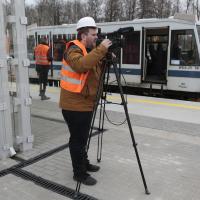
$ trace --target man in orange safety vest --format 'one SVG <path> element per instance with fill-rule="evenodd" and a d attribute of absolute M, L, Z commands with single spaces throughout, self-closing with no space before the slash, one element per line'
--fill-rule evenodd
<path fill-rule="evenodd" d="M 112 43 L 109 39 L 103 40 L 100 45 L 96 46 L 97 34 L 97 28 L 94 19 L 90 17 L 84 17 L 79 20 L 77 24 L 77 39 L 69 42 L 66 46 L 66 50 L 64 54 L 63 65 L 61 71 L 61 80 L 60 84 L 61 88 L 60 99 L 60 107 L 61 107 L 63 116 L 68 126 L 70 134 L 69 147 L 73 168 L 74 180 L 79 181 L 86 185 L 95 185 L 97 181 L 87 172 L 96 172 L 101 168 L 97 165 L 93 165 L 89 162 L 86 149 L 87 140 L 88 140 L 94 106 L 96 99 L 97 87 L 98 89 L 100 74 L 101 76 L 102 61 Z"/>
<path fill-rule="evenodd" d="M 51 99 L 45 95 L 47 83 L 48 81 L 48 74 L 50 67 L 50 61 L 52 60 L 51 56 L 51 52 L 46 39 L 45 38 L 41 38 L 40 41 L 40 43 L 35 47 L 34 52 L 35 61 L 37 74 L 38 74 L 39 78 L 40 91 L 39 96 L 41 96 L 41 100 L 46 100 Z"/>

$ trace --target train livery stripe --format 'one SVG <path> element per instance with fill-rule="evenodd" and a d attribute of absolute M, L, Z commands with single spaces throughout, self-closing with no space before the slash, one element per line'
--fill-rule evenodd
<path fill-rule="evenodd" d="M 168 76 L 171 77 L 180 77 L 195 78 L 200 78 L 200 71 L 189 71 L 175 70 L 168 70 Z"/>
<path fill-rule="evenodd" d="M 168 77 L 178 77 L 195 78 L 200 78 L 200 71 L 191 71 L 175 70 L 168 70 Z M 127 68 L 121 68 L 120 70 L 119 68 L 119 72 L 121 69 L 121 73 L 123 74 L 130 75 L 141 75 L 141 69 Z M 54 65 L 53 68 L 55 70 L 61 70 L 61 65 Z M 31 68 L 35 68 L 35 64 L 31 64 L 30 67 Z M 110 73 L 114 73 L 113 68 L 111 68 Z"/>
<path fill-rule="evenodd" d="M 126 68 L 123 68 L 119 69 L 119 72 L 123 73 L 121 74 L 135 75 L 141 75 L 141 69 L 136 69 Z M 111 73 L 114 73 L 114 69 L 112 67 L 110 70 Z"/>
<path fill-rule="evenodd" d="M 53 69 L 56 70 L 61 70 L 61 65 L 53 65 Z M 29 68 L 35 68 L 35 64 L 31 63 Z"/>
<path fill-rule="evenodd" d="M 122 74 L 135 75 L 141 75 L 141 69 L 136 69 L 126 68 L 122 68 L 120 69 Z M 61 70 L 61 65 L 53 65 L 53 69 L 56 70 Z M 30 67 L 31 68 L 35 68 L 35 64 L 31 64 Z M 114 71 L 112 67 L 110 71 L 112 73 L 114 73 Z"/>

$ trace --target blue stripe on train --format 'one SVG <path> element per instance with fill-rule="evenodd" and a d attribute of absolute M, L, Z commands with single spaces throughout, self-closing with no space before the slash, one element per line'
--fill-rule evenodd
<path fill-rule="evenodd" d="M 141 69 L 135 69 L 125 68 L 121 68 L 120 70 L 119 68 L 119 73 L 121 71 L 122 74 L 135 75 L 141 75 Z M 114 73 L 114 69 L 112 67 L 110 71 L 112 73 Z"/>
<path fill-rule="evenodd" d="M 173 70 L 168 70 L 168 76 L 171 77 L 180 77 L 195 78 L 200 78 L 200 71 L 187 71 Z"/>
<path fill-rule="evenodd" d="M 168 76 L 171 77 L 181 77 L 196 78 L 200 78 L 200 71 L 190 71 L 174 70 L 168 70 Z M 122 74 L 135 75 L 141 75 L 141 69 L 134 69 L 126 68 L 122 68 L 121 71 Z M 61 69 L 61 65 L 54 65 L 53 68 L 55 70 L 59 70 Z M 31 64 L 30 67 L 31 68 L 35 68 L 35 64 Z M 111 68 L 110 72 L 113 73 L 113 68 Z"/>
<path fill-rule="evenodd" d="M 180 77 L 195 78 L 200 78 L 200 71 L 190 71 L 174 70 L 168 70 L 168 76 L 171 77 Z M 121 73 L 125 74 L 134 75 L 141 75 L 141 69 L 136 69 L 122 68 L 121 71 Z M 113 72 L 113 69 L 111 69 L 111 72 Z"/>
<path fill-rule="evenodd" d="M 56 70 L 61 70 L 61 65 L 53 65 L 53 69 Z M 35 64 L 30 64 L 29 68 L 35 68 Z"/>
<path fill-rule="evenodd" d="M 141 69 L 134 69 L 126 68 L 122 68 L 121 71 L 121 73 L 125 74 L 134 75 L 141 75 Z M 54 65 L 53 68 L 55 70 L 60 70 L 61 69 L 61 65 Z M 31 68 L 35 68 L 35 64 L 31 64 L 30 67 Z M 110 71 L 112 74 L 114 71 L 112 67 Z"/>

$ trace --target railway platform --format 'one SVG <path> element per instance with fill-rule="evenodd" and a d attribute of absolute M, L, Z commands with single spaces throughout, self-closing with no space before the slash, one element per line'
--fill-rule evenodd
<path fill-rule="evenodd" d="M 96 117 L 94 133 L 92 137 L 89 152 L 90 161 L 100 166 L 100 171 L 92 174 L 98 181 L 95 186 L 89 186 L 81 185 L 80 195 L 78 199 L 125 200 L 200 200 L 200 169 L 200 102 L 194 102 L 129 95 L 127 98 L 129 114 L 140 158 L 148 188 L 151 194 L 146 196 L 143 184 L 127 124 L 128 123 L 124 123 L 120 126 L 113 125 L 124 122 L 125 116 L 121 104 L 120 96 L 116 94 L 108 94 L 106 107 L 105 130 L 103 134 L 103 145 L 101 162 L 97 163 L 97 148 L 98 132 L 96 128 L 98 127 L 98 116 Z M 16 200 L 47 200 L 52 199 L 56 200 L 73 199 L 74 190 L 77 183 L 73 181 L 73 177 L 68 145 L 68 141 L 69 133 L 65 124 L 58 106 L 59 92 L 59 88 L 52 87 L 48 87 L 47 94 L 52 98 L 47 101 L 40 101 L 38 94 L 38 85 L 31 85 L 32 106 L 31 110 L 32 130 L 34 137 L 34 145 L 32 150 L 22 153 L 18 153 L 15 157 L 0 161 L 0 199 L 10 200 L 14 198 Z"/>

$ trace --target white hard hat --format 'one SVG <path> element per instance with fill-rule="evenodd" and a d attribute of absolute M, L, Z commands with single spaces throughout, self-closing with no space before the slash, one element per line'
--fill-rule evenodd
<path fill-rule="evenodd" d="M 91 17 L 84 17 L 80 19 L 77 24 L 77 30 L 81 29 L 79 28 L 88 27 L 95 27 L 96 29 L 96 25 L 94 19 Z"/>

